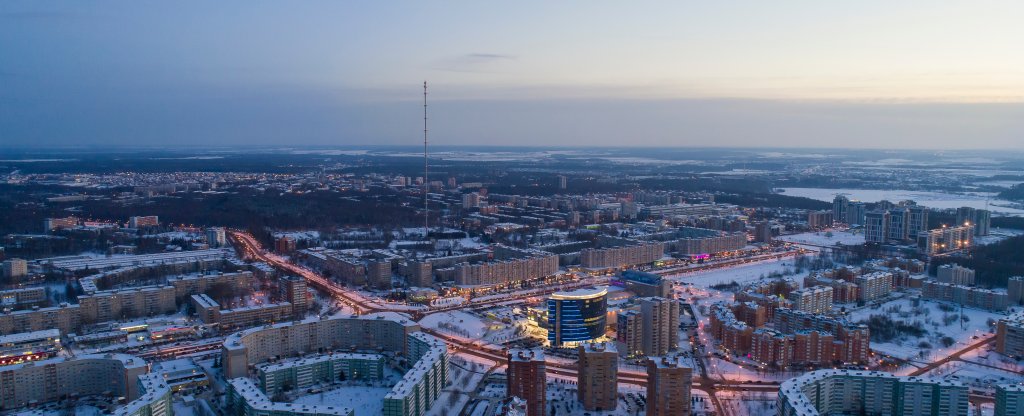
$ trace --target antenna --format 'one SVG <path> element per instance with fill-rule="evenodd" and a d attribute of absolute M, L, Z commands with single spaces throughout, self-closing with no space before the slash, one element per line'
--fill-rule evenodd
<path fill-rule="evenodd" d="M 429 207 L 428 203 L 429 181 L 429 177 L 428 150 L 427 146 L 428 142 L 427 137 L 428 132 L 427 125 L 427 82 L 424 80 L 423 87 L 423 118 L 424 126 L 423 133 L 424 155 L 424 235 L 425 239 L 428 239 L 429 231 Z"/>

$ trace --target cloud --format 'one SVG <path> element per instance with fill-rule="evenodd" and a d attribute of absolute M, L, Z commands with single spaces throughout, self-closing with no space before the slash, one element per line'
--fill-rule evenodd
<path fill-rule="evenodd" d="M 496 72 L 494 67 L 502 62 L 513 61 L 518 58 L 513 55 L 493 53 L 468 53 L 463 55 L 452 57 L 442 59 L 433 66 L 435 69 L 454 72 L 474 72 L 478 73 L 489 72 Z"/>

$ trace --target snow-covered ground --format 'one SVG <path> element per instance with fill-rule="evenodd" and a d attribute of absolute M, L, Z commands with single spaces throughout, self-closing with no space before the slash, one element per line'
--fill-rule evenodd
<path fill-rule="evenodd" d="M 383 414 L 382 402 L 384 398 L 391 389 L 390 387 L 344 386 L 322 392 L 306 395 L 295 399 L 293 403 L 302 404 L 339 406 L 353 408 L 355 416 L 371 416 Z"/>
<path fill-rule="evenodd" d="M 930 376 L 937 377 L 949 380 L 962 382 L 970 386 L 980 388 L 990 388 L 996 384 L 1017 383 L 1024 382 L 1024 374 L 1018 372 L 1002 370 L 989 367 L 978 364 L 961 361 L 952 361 L 941 366 L 929 372 Z"/>
<path fill-rule="evenodd" d="M 838 243 L 846 245 L 854 245 L 863 244 L 865 240 L 863 233 L 836 229 L 826 231 L 784 235 L 777 238 L 779 240 L 800 244 L 806 244 L 818 246 L 832 246 Z"/>
<path fill-rule="evenodd" d="M 718 284 L 726 284 L 734 281 L 740 284 L 752 282 L 767 276 L 773 272 L 783 273 L 788 270 L 794 270 L 794 262 L 792 258 L 765 260 L 756 262 L 704 271 L 690 272 L 666 276 L 666 278 L 683 283 L 689 283 L 699 287 L 707 287 Z M 794 276 L 799 282 L 807 272 Z"/>
<path fill-rule="evenodd" d="M 961 324 L 958 318 L 960 310 L 957 306 L 954 311 L 941 311 L 938 302 L 922 299 L 919 307 L 913 307 L 911 299 L 900 299 L 884 303 L 877 308 L 867 307 L 853 310 L 848 317 L 852 322 L 867 321 L 871 315 L 886 315 L 894 321 L 900 321 L 906 324 L 924 329 L 928 332 L 922 337 L 916 337 L 905 334 L 901 334 L 891 341 L 882 343 L 872 342 L 871 347 L 874 351 L 905 359 L 916 359 L 940 357 L 978 341 L 971 337 L 988 335 L 992 329 L 988 324 L 988 320 L 997 320 L 1006 315 L 1004 314 L 975 309 L 964 308 L 963 312 L 967 320 Z M 948 347 L 943 346 L 941 339 L 947 336 L 953 338 L 956 342 Z M 931 348 L 922 348 L 921 342 L 929 344 Z M 945 319 L 951 320 L 946 324 Z"/>
<path fill-rule="evenodd" d="M 958 194 L 941 192 L 894 190 L 837 189 L 822 188 L 788 188 L 779 190 L 785 195 L 808 198 L 831 202 L 837 194 L 845 194 L 851 199 L 856 199 L 866 202 L 877 202 L 881 200 L 887 200 L 895 202 L 910 199 L 926 207 L 942 209 L 964 207 L 964 206 L 985 209 L 987 204 L 989 209 L 995 213 L 1002 213 L 1017 216 L 1024 215 L 1024 210 L 998 206 L 993 203 L 1009 204 L 1009 201 L 993 198 L 995 194 L 988 192 L 977 192 Z"/>
<path fill-rule="evenodd" d="M 464 354 L 455 354 L 451 357 L 449 369 L 449 385 L 443 388 L 441 394 L 426 414 L 428 416 L 445 416 L 459 414 L 471 399 L 471 395 L 477 390 L 486 375 L 498 363 L 481 358 Z"/>
<path fill-rule="evenodd" d="M 1011 237 L 1018 236 L 1024 234 L 1024 230 L 1001 228 L 992 228 L 988 236 L 975 237 L 975 244 L 980 245 L 987 245 L 996 243 Z"/>

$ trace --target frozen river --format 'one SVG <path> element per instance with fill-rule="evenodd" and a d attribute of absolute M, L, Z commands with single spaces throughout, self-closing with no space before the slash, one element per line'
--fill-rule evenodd
<path fill-rule="evenodd" d="M 995 213 L 1017 216 L 1024 216 L 1024 209 L 1009 208 L 1010 202 L 994 198 L 994 194 L 982 192 L 958 194 L 926 191 L 854 189 L 830 188 L 786 188 L 781 190 L 784 195 L 809 198 L 824 201 L 831 202 L 837 194 L 845 194 L 848 198 L 868 202 L 877 202 L 885 199 L 894 202 L 909 199 L 928 207 L 942 209 L 964 207 L 985 208 L 987 198 L 989 209 Z"/>

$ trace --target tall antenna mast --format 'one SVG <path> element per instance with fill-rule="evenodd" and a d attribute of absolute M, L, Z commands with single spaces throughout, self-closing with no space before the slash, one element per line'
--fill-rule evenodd
<path fill-rule="evenodd" d="M 427 125 L 427 82 L 424 80 L 423 87 L 423 117 L 424 127 L 423 131 L 424 155 L 424 236 L 427 240 L 429 233 L 429 207 L 428 203 L 429 181 L 428 147 L 427 146 L 428 142 L 427 137 L 428 132 Z"/>

